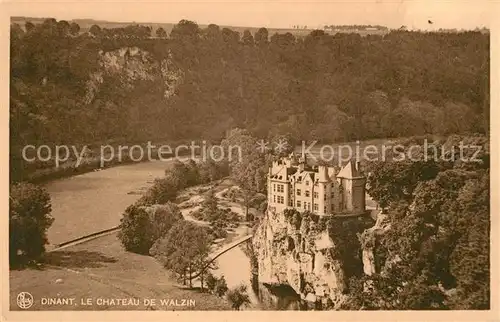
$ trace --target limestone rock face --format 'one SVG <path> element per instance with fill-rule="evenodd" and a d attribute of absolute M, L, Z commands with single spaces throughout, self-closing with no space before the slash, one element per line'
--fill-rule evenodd
<path fill-rule="evenodd" d="M 253 247 L 258 264 L 258 275 L 259 283 L 290 285 L 302 299 L 308 301 L 320 301 L 325 304 L 332 303 L 334 308 L 338 308 L 342 304 L 346 297 L 343 293 L 345 286 L 345 275 L 340 261 L 333 256 L 336 246 L 326 231 L 318 232 L 314 229 L 314 222 L 302 220 L 300 227 L 295 227 L 287 221 L 283 213 L 268 212 L 255 232 L 253 240 Z"/>
<path fill-rule="evenodd" d="M 390 223 L 386 214 L 379 213 L 376 220 L 375 225 L 365 230 L 362 234 L 360 239 L 361 239 L 362 252 L 363 270 L 366 275 L 370 276 L 377 272 L 375 260 L 374 256 L 375 242 L 377 236 L 382 235 L 390 229 Z"/>
<path fill-rule="evenodd" d="M 84 99 L 86 104 L 90 104 L 98 92 L 100 87 L 103 83 L 106 75 L 111 76 L 119 80 L 121 84 L 124 88 L 131 89 L 134 87 L 134 83 L 139 80 L 156 82 L 161 86 L 163 86 L 164 98 L 167 99 L 175 95 L 176 88 L 182 83 L 184 76 L 183 71 L 177 67 L 173 60 L 170 52 L 168 53 L 167 58 L 160 61 L 156 60 L 150 53 L 137 47 L 125 47 L 115 50 L 106 52 L 102 51 L 99 52 L 99 60 L 100 70 L 90 74 L 86 85 L 87 91 Z"/>

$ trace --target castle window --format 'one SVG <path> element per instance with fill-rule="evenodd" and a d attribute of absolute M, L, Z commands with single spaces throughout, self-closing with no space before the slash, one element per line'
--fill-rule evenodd
<path fill-rule="evenodd" d="M 284 185 L 280 184 L 278 186 L 278 192 L 284 192 Z"/>
<path fill-rule="evenodd" d="M 297 201 L 297 207 L 301 207 L 301 201 L 299 201 L 301 200 Z"/>
<path fill-rule="evenodd" d="M 278 203 L 283 204 L 284 204 L 284 197 L 282 196 L 278 196 Z"/>
<path fill-rule="evenodd" d="M 273 184 L 273 190 L 275 193 L 276 189 L 276 184 Z"/>
<path fill-rule="evenodd" d="M 289 206 L 292 207 L 293 207 L 293 201 L 291 198 L 289 201 Z"/>
<path fill-rule="evenodd" d="M 313 196 L 316 200 L 319 196 L 318 192 L 313 192 Z"/>
<path fill-rule="evenodd" d="M 305 183 L 307 187 L 309 185 L 309 181 L 306 180 Z"/>
<path fill-rule="evenodd" d="M 307 208 L 307 202 L 304 202 L 303 209 L 306 210 Z"/>
<path fill-rule="evenodd" d="M 309 190 L 306 190 L 305 192 L 305 196 L 308 197 L 310 196 L 310 194 Z"/>
<path fill-rule="evenodd" d="M 273 195 L 273 202 L 276 203 L 276 195 Z"/>
<path fill-rule="evenodd" d="M 327 208 L 328 207 L 324 206 L 324 211 L 325 215 L 327 212 Z"/>
<path fill-rule="evenodd" d="M 300 196 L 301 196 L 301 190 L 299 189 L 297 189 L 297 195 Z"/>
<path fill-rule="evenodd" d="M 318 211 L 319 208 L 317 203 L 314 203 L 313 208 L 314 211 Z"/>

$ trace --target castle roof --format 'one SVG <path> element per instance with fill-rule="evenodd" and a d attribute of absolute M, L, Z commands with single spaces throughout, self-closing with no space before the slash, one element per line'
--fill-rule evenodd
<path fill-rule="evenodd" d="M 276 162 L 272 172 L 269 174 L 271 179 L 286 181 L 293 178 L 296 182 L 304 181 L 308 179 L 314 183 L 319 181 L 323 182 L 332 181 L 336 178 L 344 178 L 349 179 L 362 178 L 363 176 L 357 167 L 355 162 L 351 160 L 343 167 L 339 171 L 334 167 L 328 167 L 324 170 L 320 171 L 321 166 L 305 166 L 301 167 L 287 164 L 281 160 Z"/>
<path fill-rule="evenodd" d="M 362 177 L 362 176 L 356 167 L 354 161 L 352 160 L 350 160 L 340 171 L 337 175 L 337 177 L 345 178 L 350 179 L 355 178 Z"/>

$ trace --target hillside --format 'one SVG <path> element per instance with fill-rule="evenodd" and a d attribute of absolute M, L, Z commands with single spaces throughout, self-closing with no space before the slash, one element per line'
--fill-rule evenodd
<path fill-rule="evenodd" d="M 254 35 L 248 30 L 241 34 L 230 29 L 212 25 L 205 28 L 184 20 L 152 40 L 150 27 L 135 25 L 110 29 L 95 26 L 90 34 L 79 32 L 89 26 L 48 19 L 41 24 L 11 25 L 11 77 L 10 100 L 11 152 L 13 168 L 20 169 L 20 147 L 29 144 L 96 144 L 108 142 L 144 142 L 161 138 L 165 141 L 187 139 L 219 141 L 227 130 L 236 127 L 245 128 L 258 138 L 268 138 L 286 134 L 292 141 L 313 140 L 336 142 L 430 134 L 447 135 L 458 133 L 489 133 L 489 36 L 479 32 L 445 33 L 431 33 L 392 31 L 384 36 L 372 35 L 366 37 L 343 33 L 329 35 L 320 30 L 311 31 L 303 39 L 290 33 L 278 34 L 261 27 Z"/>

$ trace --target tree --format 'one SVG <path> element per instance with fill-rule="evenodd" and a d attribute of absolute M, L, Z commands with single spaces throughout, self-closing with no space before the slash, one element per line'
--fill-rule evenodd
<path fill-rule="evenodd" d="M 246 46 L 253 46 L 254 44 L 254 38 L 250 31 L 249 30 L 245 30 L 242 37 L 242 43 Z"/>
<path fill-rule="evenodd" d="M 206 216 L 206 218 L 210 218 L 213 217 L 218 210 L 218 200 L 215 195 L 213 189 L 210 189 L 205 195 L 205 197 L 201 205 L 201 209 L 204 213 Z"/>
<path fill-rule="evenodd" d="M 192 286 L 192 276 L 197 273 L 203 274 L 207 264 L 210 248 L 211 239 L 205 227 L 199 226 L 191 222 L 184 221 L 180 221 L 170 229 L 168 233 L 162 238 L 157 241 L 151 248 L 150 253 L 162 263 L 166 268 L 172 270 L 181 279 L 188 279 L 190 288 Z"/>
<path fill-rule="evenodd" d="M 145 205 L 162 204 L 166 203 L 170 201 L 174 200 L 177 195 L 180 185 L 179 181 L 177 179 L 174 175 L 170 173 L 163 178 L 159 178 L 155 179 L 153 184 L 148 190 L 144 196 L 140 199 L 140 203 Z"/>
<path fill-rule="evenodd" d="M 64 20 L 59 20 L 61 21 L 57 22 L 57 27 L 59 35 L 64 36 L 68 35 L 70 32 L 70 28 L 71 28 L 69 23 L 68 22 Z"/>
<path fill-rule="evenodd" d="M 165 205 L 156 205 L 147 207 L 135 204 L 128 207 L 125 211 L 121 220 L 121 229 L 118 236 L 122 244 L 127 251 L 143 254 L 148 254 L 151 247 L 158 239 L 164 236 L 178 221 L 183 221 L 183 217 L 178 207 L 174 204 L 169 202 Z"/>
<path fill-rule="evenodd" d="M 187 182 L 187 186 L 193 186 L 199 184 L 200 184 L 200 176 L 199 172 L 198 165 L 193 159 L 189 159 L 185 164 L 186 170 Z"/>
<path fill-rule="evenodd" d="M 254 38 L 255 40 L 255 44 L 259 46 L 263 46 L 268 44 L 268 30 L 265 28 L 260 28 L 255 34 Z"/>
<path fill-rule="evenodd" d="M 439 166 L 433 159 L 426 161 L 398 161 L 386 162 L 380 161 L 370 162 L 366 164 L 366 172 L 369 174 L 367 179 L 368 193 L 382 208 L 387 207 L 392 201 L 406 200 L 410 200 L 414 190 L 420 181 L 432 179 L 439 173 Z"/>
<path fill-rule="evenodd" d="M 35 27 L 35 26 L 32 22 L 28 21 L 25 24 L 25 28 L 27 32 L 28 32 L 32 31 Z"/>
<path fill-rule="evenodd" d="M 73 22 L 72 22 L 70 26 L 70 34 L 74 36 L 78 35 L 79 31 L 80 31 L 80 27 L 77 23 Z"/>
<path fill-rule="evenodd" d="M 247 293 L 247 286 L 243 284 L 240 285 L 235 287 L 228 290 L 226 296 L 231 305 L 234 310 L 240 310 L 241 306 L 245 305 L 250 304 L 250 299 L 248 294 Z"/>
<path fill-rule="evenodd" d="M 99 26 L 94 24 L 94 25 L 91 26 L 89 30 L 89 33 L 93 35 L 94 36 L 98 36 L 100 35 L 102 31 L 100 27 Z"/>
<path fill-rule="evenodd" d="M 178 24 L 174 25 L 174 26 L 169 37 L 176 41 L 180 41 L 182 43 L 189 43 L 194 44 L 199 40 L 200 36 L 200 31 L 199 27 L 195 22 L 187 20 L 181 20 Z"/>
<path fill-rule="evenodd" d="M 51 209 L 51 203 L 49 194 L 44 188 L 28 183 L 18 183 L 11 186 L 9 201 L 9 258 L 11 266 L 22 265 L 34 260 L 38 260 L 45 250 L 45 245 L 48 242 L 46 234 L 48 228 L 50 227 L 54 220 L 50 215 Z"/>
<path fill-rule="evenodd" d="M 206 183 L 210 182 L 226 177 L 228 174 L 228 166 L 226 162 L 216 162 L 210 159 L 206 161 L 200 162 L 198 165 L 199 183 Z"/>
<path fill-rule="evenodd" d="M 270 158 L 268 156 L 259 152 L 255 145 L 257 140 L 251 136 L 248 132 L 240 129 L 234 129 L 229 132 L 221 144 L 228 151 L 237 146 L 241 151 L 241 158 L 235 159 L 230 161 L 230 170 L 231 178 L 236 182 L 243 192 L 244 201 L 247 220 L 248 218 L 248 207 L 255 193 L 260 192 L 264 192 L 266 188 L 266 176 Z"/>
<path fill-rule="evenodd" d="M 208 290 L 210 291 L 214 291 L 216 285 L 218 280 L 209 270 L 206 274 L 206 285 Z"/>
<path fill-rule="evenodd" d="M 160 38 L 167 38 L 168 35 L 166 31 L 161 27 L 159 27 L 156 31 L 156 36 Z"/>
<path fill-rule="evenodd" d="M 141 254 L 148 254 L 149 249 L 154 241 L 149 234 L 150 226 L 149 216 L 144 207 L 141 206 L 131 205 L 125 211 L 121 220 L 121 229 L 118 234 L 118 237 L 125 249 L 125 250 Z"/>

